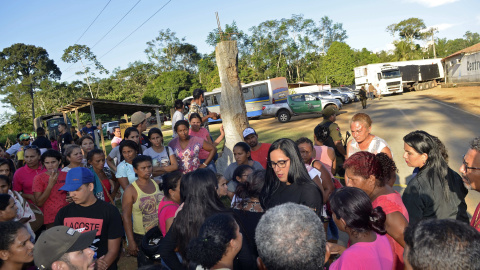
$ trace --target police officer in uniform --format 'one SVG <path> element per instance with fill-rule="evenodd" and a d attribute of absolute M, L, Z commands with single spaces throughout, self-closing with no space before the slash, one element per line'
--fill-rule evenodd
<path fill-rule="evenodd" d="M 343 164 L 344 159 L 345 161 L 346 154 L 346 150 L 343 144 L 341 132 L 339 126 L 335 123 L 337 114 L 338 114 L 338 110 L 333 106 L 329 106 L 322 111 L 324 120 L 319 124 L 328 127 L 330 132 L 330 137 L 324 144 L 334 149 L 337 159 L 337 170 L 336 170 L 339 175 L 343 177 L 344 173 Z"/>

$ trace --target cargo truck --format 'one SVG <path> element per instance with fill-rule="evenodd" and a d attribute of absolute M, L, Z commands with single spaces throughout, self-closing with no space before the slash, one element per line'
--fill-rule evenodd
<path fill-rule="evenodd" d="M 417 90 L 419 91 L 432 88 L 436 86 L 440 82 L 444 81 L 444 71 L 442 63 L 440 57 L 435 59 L 413 60 L 409 61 L 393 62 L 388 64 L 394 65 L 398 67 L 402 76 L 402 82 L 404 90 L 412 91 L 413 90 Z"/>

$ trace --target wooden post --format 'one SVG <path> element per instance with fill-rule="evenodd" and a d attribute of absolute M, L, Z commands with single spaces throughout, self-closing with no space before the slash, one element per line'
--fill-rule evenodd
<path fill-rule="evenodd" d="M 67 130 L 69 128 L 68 125 L 67 116 L 65 112 L 63 112 L 63 116 L 64 122 L 67 127 Z"/>
<path fill-rule="evenodd" d="M 158 127 L 160 130 L 162 125 L 161 122 L 159 113 L 159 109 L 157 108 L 155 108 L 156 118 Z"/>
<path fill-rule="evenodd" d="M 81 126 L 81 122 L 80 124 L 78 109 L 75 109 L 75 115 L 77 127 L 78 131 L 80 131 L 82 127 Z"/>
<path fill-rule="evenodd" d="M 96 126 L 96 121 L 94 108 L 93 103 L 94 102 L 90 102 L 90 111 L 92 119 L 92 125 L 95 126 Z M 99 139 L 98 136 L 95 136 L 95 143 L 98 147 L 99 143 Z M 97 131 L 94 131 L 94 135 L 95 133 Z"/>
<path fill-rule="evenodd" d="M 238 70 L 237 66 L 238 60 L 238 50 L 236 41 L 222 41 L 216 45 L 216 60 L 219 72 L 221 87 L 221 93 L 220 110 L 223 122 L 223 126 L 225 131 L 225 143 L 222 155 L 217 161 L 217 171 L 223 173 L 227 166 L 234 161 L 233 154 L 233 148 L 235 144 L 243 140 L 243 130 L 248 127 L 248 123 L 245 104 L 238 75 Z"/>
<path fill-rule="evenodd" d="M 103 129 L 100 130 L 100 135 L 101 141 L 103 152 L 104 152 L 105 156 L 107 156 L 105 144 L 103 132 Z M 99 126 L 103 125 L 102 124 L 102 122 L 100 118 L 99 120 Z"/>
<path fill-rule="evenodd" d="M 128 115 L 126 114 L 124 114 L 124 118 L 125 118 L 127 124 L 129 122 L 128 117 Z"/>

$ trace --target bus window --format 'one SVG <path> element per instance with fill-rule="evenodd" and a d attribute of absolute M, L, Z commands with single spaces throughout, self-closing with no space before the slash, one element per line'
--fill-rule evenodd
<path fill-rule="evenodd" d="M 211 97 L 209 96 L 205 96 L 205 102 L 207 105 L 208 106 L 212 106 L 212 104 Z"/>
<path fill-rule="evenodd" d="M 249 88 L 242 88 L 242 89 L 244 100 L 249 100 L 254 98 L 253 92 L 253 88 L 251 87 L 247 87 Z"/>
<path fill-rule="evenodd" d="M 267 84 L 263 84 L 255 86 L 253 88 L 254 97 L 256 98 L 269 97 L 268 88 Z"/>
<path fill-rule="evenodd" d="M 212 95 L 212 105 L 219 105 L 219 103 L 216 95 Z"/>

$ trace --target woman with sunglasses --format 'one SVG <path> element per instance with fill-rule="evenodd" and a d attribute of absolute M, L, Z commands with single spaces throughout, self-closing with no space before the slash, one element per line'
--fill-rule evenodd
<path fill-rule="evenodd" d="M 265 178 L 265 182 L 260 195 L 260 201 L 263 209 L 267 210 L 273 207 L 287 202 L 291 202 L 304 205 L 314 210 L 319 217 L 323 208 L 323 196 L 321 191 L 317 185 L 312 181 L 302 159 L 298 148 L 292 140 L 283 138 L 274 142 L 270 147 L 267 158 L 267 168 Z"/>
<path fill-rule="evenodd" d="M 13 190 L 18 192 L 31 204 L 36 204 L 32 189 L 34 177 L 43 173 L 47 171 L 40 162 L 40 158 L 41 156 L 39 148 L 36 146 L 26 146 L 24 152 L 24 158 L 26 165 L 18 169 L 15 173 L 13 179 Z"/>

